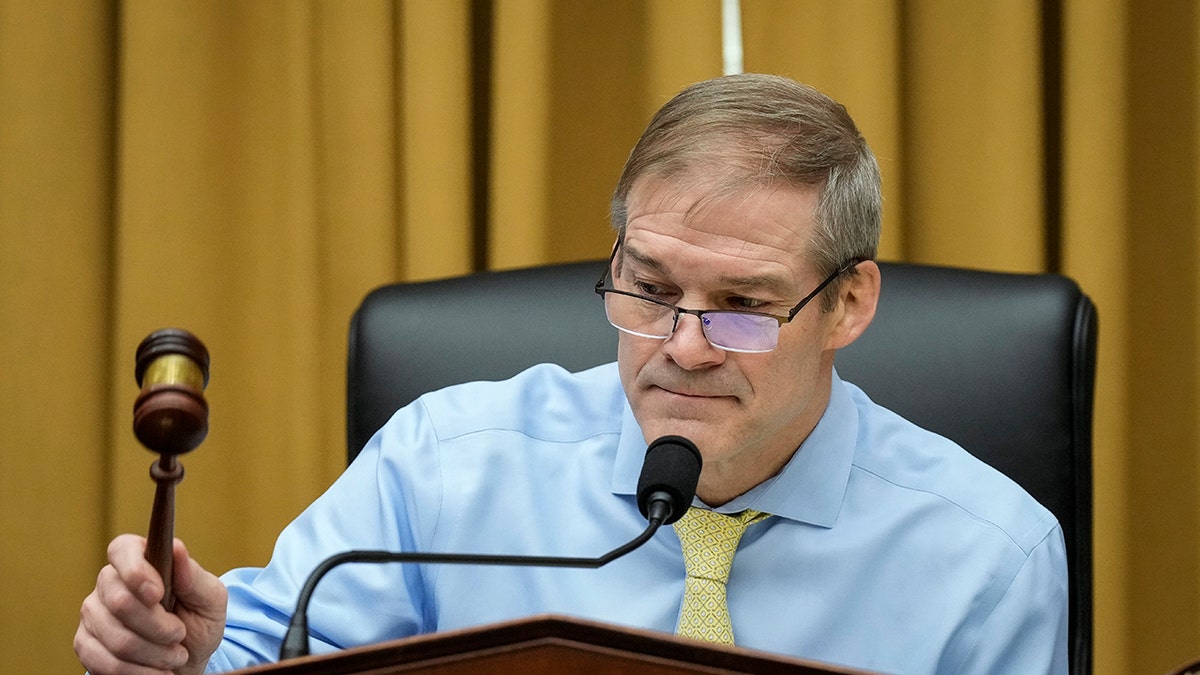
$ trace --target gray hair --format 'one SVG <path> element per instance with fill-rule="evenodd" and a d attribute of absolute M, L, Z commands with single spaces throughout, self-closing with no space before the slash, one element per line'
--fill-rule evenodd
<path fill-rule="evenodd" d="M 714 174 L 720 181 L 715 192 L 730 194 L 746 187 L 777 184 L 820 189 L 814 229 L 806 254 L 825 276 L 852 260 L 873 259 L 877 254 L 882 212 L 881 180 L 877 161 L 844 106 L 815 89 L 783 77 L 759 74 L 742 74 L 718 78 L 691 85 L 671 99 L 656 113 L 628 158 L 611 202 L 611 223 L 623 238 L 627 221 L 627 200 L 636 181 L 650 175 L 670 182 L 698 169 Z M 838 284 L 822 298 L 828 310 Z"/>

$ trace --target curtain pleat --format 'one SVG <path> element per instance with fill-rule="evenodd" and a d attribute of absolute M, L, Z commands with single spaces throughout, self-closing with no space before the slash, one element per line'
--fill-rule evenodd
<path fill-rule="evenodd" d="M 396 129 L 388 131 L 401 138 L 400 193 L 403 206 L 396 226 L 400 229 L 398 253 L 402 258 L 402 274 L 406 279 L 429 279 L 471 272 L 474 255 L 471 123 L 471 46 L 469 1 L 457 0 L 449 2 L 408 2 L 399 4 L 400 32 L 395 48 L 398 53 L 400 115 Z"/>
<path fill-rule="evenodd" d="M 1123 288 L 1129 299 L 1126 328 L 1130 333 L 1127 380 L 1128 421 L 1126 477 L 1129 491 L 1128 571 L 1129 621 L 1138 628 L 1130 641 L 1131 664 L 1166 668 L 1181 660 L 1177 652 L 1186 645 L 1194 646 L 1200 631 L 1200 527 L 1197 411 L 1200 407 L 1200 343 L 1197 330 L 1200 325 L 1200 258 L 1198 254 L 1198 140 L 1197 19 L 1200 13 L 1195 3 L 1163 3 L 1129 10 L 1126 36 L 1129 41 L 1125 132 L 1130 140 L 1126 156 L 1129 231 L 1125 242 L 1129 272 Z"/>
<path fill-rule="evenodd" d="M 146 529 L 153 488 L 146 471 L 153 458 L 130 434 L 134 347 L 152 329 L 176 325 L 196 332 L 212 352 L 210 438 L 184 461 L 176 530 L 197 557 L 215 571 L 266 562 L 276 532 L 338 476 L 344 455 L 344 361 L 349 317 L 366 291 L 394 280 L 439 278 L 473 270 L 602 257 L 611 247 L 607 202 L 625 157 L 653 111 L 686 83 L 721 74 L 720 3 L 689 0 L 342 0 L 81 0 L 0 0 L 0 423 L 0 672 L 68 672 L 76 666 L 68 643 L 111 535 Z M 958 2 L 951 0 L 742 0 L 746 69 L 785 74 L 819 87 L 845 103 L 878 154 L 885 180 L 884 259 L 1035 272 L 1057 264 L 1097 301 L 1101 327 L 1095 437 L 1096 673 L 1161 672 L 1200 653 L 1200 436 L 1195 411 L 1200 403 L 1199 237 L 1200 12 L 1193 3 L 1084 0 Z"/>
<path fill-rule="evenodd" d="M 109 418 L 108 374 L 111 321 L 113 173 L 115 17 L 108 6 L 62 2 L 0 4 L 0 550 L 0 672 L 67 672 L 73 665 L 70 642 L 78 616 L 79 603 L 92 586 L 106 546 L 105 518 L 112 505 L 106 478 L 111 455 L 104 440 Z"/>

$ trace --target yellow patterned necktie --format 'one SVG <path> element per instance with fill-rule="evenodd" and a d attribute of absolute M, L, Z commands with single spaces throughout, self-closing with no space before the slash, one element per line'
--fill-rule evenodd
<path fill-rule="evenodd" d="M 765 518 L 768 514 L 747 510 L 731 516 L 700 508 L 691 508 L 673 525 L 682 545 L 686 571 L 685 591 L 677 633 L 681 636 L 718 643 L 734 644 L 734 637 L 727 603 L 726 586 L 734 555 L 745 529 L 752 523 Z"/>

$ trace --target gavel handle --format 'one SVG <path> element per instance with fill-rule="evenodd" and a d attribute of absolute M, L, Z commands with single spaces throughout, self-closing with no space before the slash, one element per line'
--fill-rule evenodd
<path fill-rule="evenodd" d="M 174 495 L 175 485 L 183 478 L 183 466 L 179 464 L 174 455 L 163 454 L 158 461 L 151 466 L 150 474 L 157 484 L 145 551 L 145 557 L 161 576 L 164 586 L 164 594 L 160 604 L 168 611 L 173 611 L 175 600 L 173 593 L 173 549 L 175 500 Z"/>

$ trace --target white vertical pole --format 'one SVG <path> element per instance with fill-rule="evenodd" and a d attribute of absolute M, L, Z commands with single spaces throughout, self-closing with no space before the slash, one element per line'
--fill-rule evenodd
<path fill-rule="evenodd" d="M 740 0 L 722 0 L 722 32 L 723 70 L 725 75 L 738 74 L 743 72 L 743 53 Z"/>

